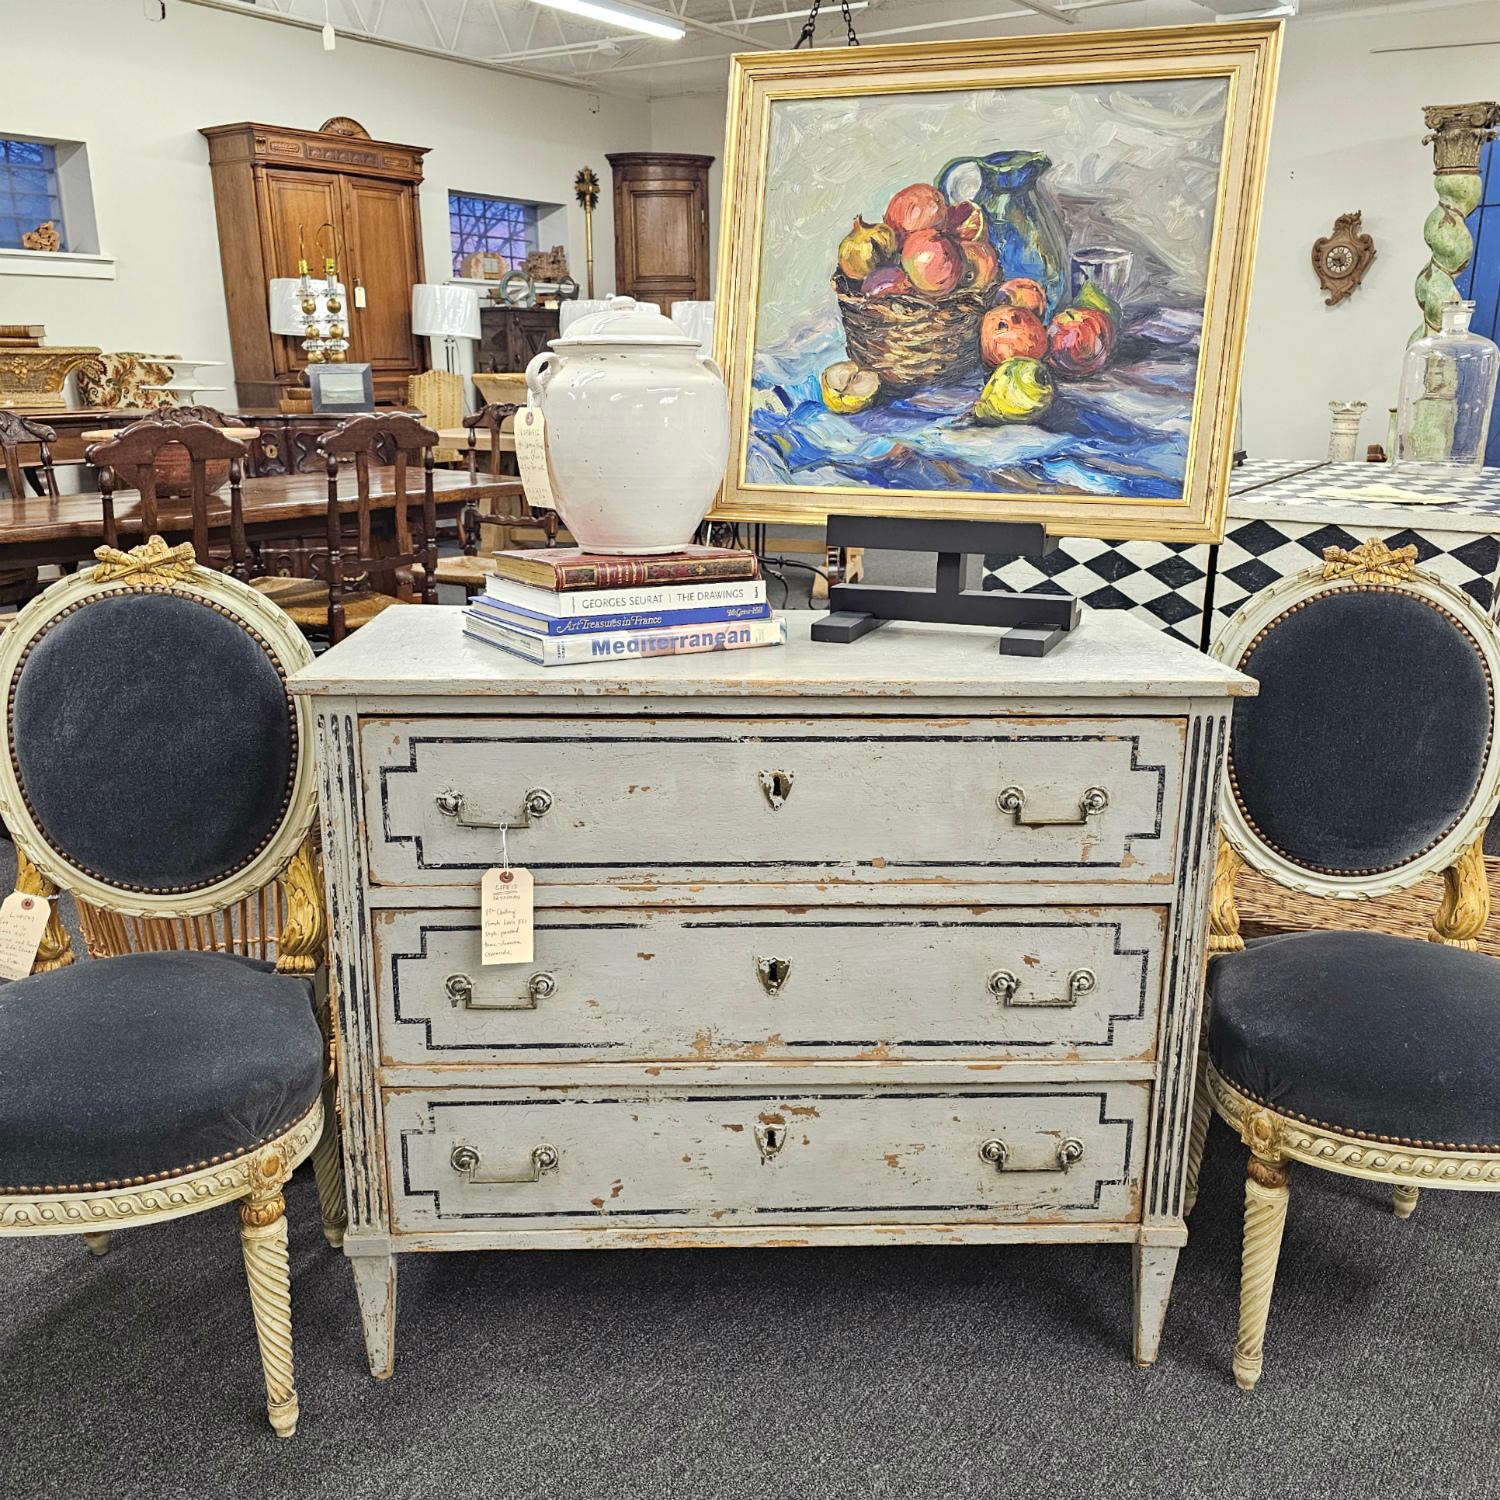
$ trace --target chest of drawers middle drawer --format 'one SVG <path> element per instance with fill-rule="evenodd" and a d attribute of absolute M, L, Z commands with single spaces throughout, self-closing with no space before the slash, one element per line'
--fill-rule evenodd
<path fill-rule="evenodd" d="M 673 1061 L 961 1058 L 1055 1060 L 1148 1059 L 1154 1052 L 1168 911 L 1164 907 L 1091 907 L 541 911 L 536 915 L 534 963 L 481 967 L 478 912 L 380 910 L 373 916 L 382 1059 L 389 1066 L 442 1063 L 480 1065 L 557 1061 Z"/>

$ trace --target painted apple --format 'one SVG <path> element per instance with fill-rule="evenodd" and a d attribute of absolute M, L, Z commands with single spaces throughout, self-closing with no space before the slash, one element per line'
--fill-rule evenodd
<path fill-rule="evenodd" d="M 1009 304 L 1024 308 L 1040 319 L 1045 318 L 1047 299 L 1045 290 L 1035 279 L 1024 277 L 1017 277 L 1002 282 L 997 292 L 996 300 L 998 304 Z"/>
<path fill-rule="evenodd" d="M 896 233 L 887 224 L 868 225 L 861 217 L 856 216 L 851 230 L 840 243 L 838 254 L 838 265 L 843 274 L 852 281 L 861 281 L 873 271 L 893 259 L 897 250 Z"/>
<path fill-rule="evenodd" d="M 899 234 L 909 234 L 918 231 L 940 228 L 946 224 L 949 206 L 943 194 L 931 184 L 915 183 L 897 192 L 890 201 L 884 216 L 884 222 Z"/>
<path fill-rule="evenodd" d="M 1105 366 L 1114 348 L 1114 327 L 1106 314 L 1095 308 L 1072 306 L 1059 312 L 1048 328 L 1049 344 L 1048 360 L 1059 373 L 1075 377 L 1095 374 Z"/>
<path fill-rule="evenodd" d="M 988 239 L 957 241 L 965 263 L 961 284 L 966 288 L 982 290 L 994 285 L 999 277 L 1000 266 L 998 256 Z"/>
<path fill-rule="evenodd" d="M 861 293 L 865 298 L 875 299 L 910 294 L 913 290 L 912 284 L 905 271 L 898 266 L 885 266 L 870 273 L 861 284 Z"/>
<path fill-rule="evenodd" d="M 909 233 L 903 243 L 902 266 L 916 291 L 930 297 L 941 297 L 959 286 L 967 262 L 954 240 L 930 228 Z"/>
<path fill-rule="evenodd" d="M 829 410 L 839 414 L 855 414 L 869 407 L 880 393 L 880 378 L 875 372 L 861 369 L 854 361 L 842 361 L 830 366 L 821 373 L 820 390 L 823 402 Z"/>
<path fill-rule="evenodd" d="M 975 405 L 973 416 L 982 424 L 993 425 L 1030 420 L 1046 411 L 1053 399 L 1054 389 L 1052 378 L 1044 365 L 1038 359 L 1017 357 L 1003 361 L 992 373 Z"/>
<path fill-rule="evenodd" d="M 946 231 L 962 242 L 976 242 L 985 235 L 986 221 L 983 209 L 969 199 L 951 206 L 947 213 Z"/>
<path fill-rule="evenodd" d="M 980 330 L 981 353 L 986 365 L 993 368 L 1010 359 L 1020 357 L 1035 359 L 1046 358 L 1049 342 L 1047 330 L 1036 315 L 1023 307 L 1004 305 L 990 310 L 983 318 Z"/>

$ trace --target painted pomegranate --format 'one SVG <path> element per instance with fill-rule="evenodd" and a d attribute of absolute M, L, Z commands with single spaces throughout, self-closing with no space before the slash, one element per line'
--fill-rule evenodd
<path fill-rule="evenodd" d="M 993 368 L 1012 358 L 1042 359 L 1049 353 L 1049 336 L 1046 328 L 1035 314 L 1019 306 L 1006 305 L 991 309 L 983 318 L 980 331 L 981 354 L 987 367 Z"/>
<path fill-rule="evenodd" d="M 1113 350 L 1115 338 L 1114 326 L 1106 314 L 1096 308 L 1075 306 L 1064 309 L 1057 314 L 1048 330 L 1049 344 L 1048 361 L 1059 373 L 1073 377 L 1094 375 L 1105 366 Z"/>
<path fill-rule="evenodd" d="M 934 230 L 924 229 L 909 233 L 903 243 L 902 266 L 916 291 L 929 297 L 940 297 L 950 292 L 960 284 L 967 261 L 951 238 Z"/>
<path fill-rule="evenodd" d="M 884 215 L 884 222 L 898 234 L 908 235 L 918 231 L 942 228 L 946 225 L 949 209 L 948 201 L 937 188 L 927 183 L 915 183 L 901 190 L 892 197 Z"/>

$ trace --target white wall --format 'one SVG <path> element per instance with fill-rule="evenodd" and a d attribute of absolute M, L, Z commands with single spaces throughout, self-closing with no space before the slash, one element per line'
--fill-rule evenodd
<path fill-rule="evenodd" d="M 87 142 L 102 248 L 118 262 L 113 282 L 0 275 L 0 322 L 43 322 L 49 343 L 168 351 L 199 358 L 229 360 L 229 342 L 207 152 L 199 127 L 245 120 L 314 129 L 332 115 L 352 115 L 378 138 L 429 147 L 420 198 L 427 276 L 446 280 L 451 268 L 447 203 L 448 188 L 564 204 L 570 264 L 581 283 L 585 258 L 582 214 L 573 201 L 572 180 L 579 167 L 592 164 L 605 186 L 595 221 L 597 287 L 609 291 L 613 276 L 613 226 L 606 150 L 648 149 L 652 143 L 649 106 L 363 44 L 341 36 L 335 53 L 324 53 L 318 34 L 194 6 L 171 5 L 165 23 L 147 23 L 136 0 L 8 0 L 4 7 L 6 82 L 0 93 L 0 130 Z"/>
<path fill-rule="evenodd" d="M 1255 456 L 1321 457 L 1327 450 L 1328 400 L 1367 400 L 1362 441 L 1385 441 L 1387 407 L 1394 404 L 1404 343 L 1420 317 L 1410 286 L 1427 257 L 1421 227 L 1433 202 L 1431 147 L 1422 145 L 1424 104 L 1495 98 L 1500 91 L 1500 45 L 1390 53 L 1374 49 L 1500 39 L 1500 6 L 1489 3 L 1445 8 L 1417 8 L 1324 21 L 1293 20 L 1286 35 L 1247 343 L 1243 385 L 1244 441 Z M 1335 216 L 1358 208 L 1378 254 L 1359 291 L 1336 308 L 1328 308 L 1310 264 L 1311 243 L 1331 230 Z M 652 147 L 722 154 L 725 95 L 699 94 L 652 101 Z M 1184 21 L 1180 11 L 1145 6 L 1104 13 L 1111 20 Z"/>
<path fill-rule="evenodd" d="M 660 97 L 651 100 L 651 146 L 653 150 L 712 155 L 714 159 L 709 175 L 711 265 L 717 265 L 722 169 L 728 84 L 723 91 Z"/>

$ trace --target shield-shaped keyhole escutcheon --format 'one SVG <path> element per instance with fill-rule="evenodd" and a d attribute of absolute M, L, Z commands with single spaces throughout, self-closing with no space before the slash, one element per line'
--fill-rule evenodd
<path fill-rule="evenodd" d="M 760 1123 L 754 1127 L 754 1136 L 759 1153 L 763 1161 L 769 1161 L 779 1154 L 786 1142 L 787 1128 L 784 1123 Z"/>
<path fill-rule="evenodd" d="M 786 770 L 763 770 L 758 773 L 759 784 L 768 804 L 772 811 L 779 811 L 789 797 L 792 789 L 794 773 Z"/>
<path fill-rule="evenodd" d="M 783 958 L 759 957 L 755 959 L 757 977 L 763 989 L 768 996 L 776 996 L 788 980 L 792 966 L 791 960 Z"/>

